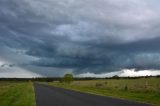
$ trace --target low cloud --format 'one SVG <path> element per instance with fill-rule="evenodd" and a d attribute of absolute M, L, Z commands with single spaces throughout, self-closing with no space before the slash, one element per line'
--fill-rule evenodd
<path fill-rule="evenodd" d="M 124 70 L 114 72 L 104 73 L 97 74 L 88 72 L 87 73 L 83 73 L 75 76 L 80 77 L 93 77 L 100 78 L 111 77 L 117 75 L 120 77 L 129 77 L 127 76 L 131 77 L 146 76 L 153 76 L 160 75 L 160 70 L 141 70 L 137 71 L 134 69 L 122 69 Z"/>

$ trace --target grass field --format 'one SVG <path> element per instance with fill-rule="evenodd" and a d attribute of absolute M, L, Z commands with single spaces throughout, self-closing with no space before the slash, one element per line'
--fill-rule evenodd
<path fill-rule="evenodd" d="M 69 84 L 57 82 L 53 82 L 47 83 L 50 85 L 61 87 L 65 88 L 79 91 L 84 92 L 100 95 L 113 97 L 126 99 L 136 101 L 148 103 L 153 104 L 160 106 L 160 78 L 143 78 L 139 79 L 123 79 L 115 80 L 117 79 L 98 80 L 80 81 L 75 81 Z"/>
<path fill-rule="evenodd" d="M 0 106 L 35 106 L 35 97 L 34 93 L 33 84 L 30 82 L 12 82 L 6 81 L 8 82 L 4 81 L 6 82 L 1 81 L 0 84 Z"/>

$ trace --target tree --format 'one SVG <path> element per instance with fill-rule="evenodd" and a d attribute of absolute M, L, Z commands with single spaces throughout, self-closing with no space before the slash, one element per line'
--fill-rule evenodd
<path fill-rule="evenodd" d="M 72 74 L 65 74 L 63 78 L 63 82 L 69 83 L 73 81 L 74 79 Z"/>
<path fill-rule="evenodd" d="M 111 78 L 116 79 L 118 79 L 121 78 L 117 75 L 115 75 Z"/>

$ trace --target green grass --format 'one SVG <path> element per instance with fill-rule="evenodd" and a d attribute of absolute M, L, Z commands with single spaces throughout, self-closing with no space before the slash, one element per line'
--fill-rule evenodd
<path fill-rule="evenodd" d="M 35 106 L 35 98 L 33 86 L 33 83 L 29 82 L 5 82 L 7 81 L 3 82 L 1 80 L 0 85 L 0 106 Z"/>
<path fill-rule="evenodd" d="M 125 99 L 142 102 L 159 105 L 160 106 L 160 78 L 144 78 L 140 79 L 125 79 L 115 80 L 111 79 L 105 80 L 99 80 L 81 81 L 75 81 L 70 84 L 55 82 L 47 83 L 50 85 L 56 86 L 60 87 L 74 90 L 83 92 L 95 94 L 104 96 L 108 96 Z"/>

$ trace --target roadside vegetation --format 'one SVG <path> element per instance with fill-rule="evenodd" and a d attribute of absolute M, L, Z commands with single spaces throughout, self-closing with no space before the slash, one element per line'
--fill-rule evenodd
<path fill-rule="evenodd" d="M 91 80 L 87 80 L 75 81 L 68 83 L 62 82 L 60 81 L 48 82 L 49 85 L 70 89 L 78 91 L 83 92 L 100 95 L 105 96 L 107 96 L 119 98 L 142 102 L 153 104 L 160 105 L 160 78 L 152 77 L 148 78 L 128 79 L 118 79 L 120 78 L 114 79 L 105 79 Z"/>
<path fill-rule="evenodd" d="M 29 82 L 17 82 L 13 81 L 15 82 L 11 81 L 0 81 L 0 106 L 35 106 L 35 98 L 33 86 L 33 83 Z"/>

